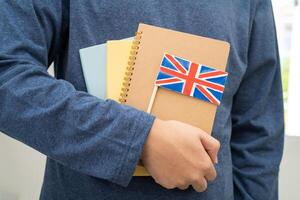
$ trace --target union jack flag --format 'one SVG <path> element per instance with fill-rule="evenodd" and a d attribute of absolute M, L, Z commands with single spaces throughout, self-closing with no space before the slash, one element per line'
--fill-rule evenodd
<path fill-rule="evenodd" d="M 155 83 L 157 86 L 165 88 L 180 93 L 206 101 L 214 104 L 219 105 L 222 98 L 224 87 L 228 74 L 228 73 L 206 66 L 198 64 L 176 56 L 168 54 L 164 54 L 161 64 L 159 72 Z"/>

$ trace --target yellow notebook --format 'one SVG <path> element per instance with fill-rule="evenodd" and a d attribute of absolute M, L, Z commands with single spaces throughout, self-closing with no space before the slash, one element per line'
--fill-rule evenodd
<path fill-rule="evenodd" d="M 118 100 L 122 86 L 122 81 L 125 73 L 131 46 L 132 45 L 132 41 L 124 40 L 114 40 L 112 41 L 107 41 L 107 86 L 106 90 L 107 94 L 107 98 L 112 99 L 116 101 L 118 101 Z"/>
<path fill-rule="evenodd" d="M 111 41 L 107 41 L 107 86 L 106 90 L 107 94 L 107 98 L 112 99 L 116 101 L 119 101 L 120 93 L 122 87 L 123 79 L 128 63 L 128 58 L 130 54 L 132 44 L 132 40 L 115 40 Z M 149 176 L 149 174 L 146 170 L 146 169 L 138 165 L 135 171 L 134 176 Z"/>

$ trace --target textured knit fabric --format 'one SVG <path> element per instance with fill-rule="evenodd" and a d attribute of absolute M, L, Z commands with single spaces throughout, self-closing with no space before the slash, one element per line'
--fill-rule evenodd
<path fill-rule="evenodd" d="M 0 0 L 0 131 L 32 147 L 48 156 L 43 187 L 40 199 L 45 200 L 144 199 L 151 199 L 252 200 L 274 200 L 278 198 L 278 173 L 283 147 L 283 114 L 280 69 L 271 0 L 234 0 L 230 1 L 218 0 L 96 0 Z M 208 186 L 207 192 L 197 193 L 192 188 L 182 191 L 177 189 L 167 190 L 155 183 L 151 177 L 131 177 L 153 122 L 154 117 L 130 107 L 119 104 L 111 100 L 104 101 L 87 94 L 79 56 L 79 49 L 102 43 L 110 39 L 119 39 L 133 36 L 140 22 L 226 41 L 232 44 L 227 69 L 230 74 L 226 87 L 222 103 L 218 108 L 212 135 L 221 141 L 221 147 L 217 168 L 218 178 Z M 54 61 L 56 79 L 47 74 L 47 68 Z"/>

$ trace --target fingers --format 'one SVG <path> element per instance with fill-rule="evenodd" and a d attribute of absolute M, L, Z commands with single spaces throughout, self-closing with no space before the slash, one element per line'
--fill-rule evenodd
<path fill-rule="evenodd" d="M 177 187 L 181 190 L 185 190 L 190 186 L 188 184 L 179 186 Z"/>
<path fill-rule="evenodd" d="M 220 148 L 220 142 L 216 139 L 209 135 L 205 133 L 201 135 L 201 142 L 206 151 L 210 157 L 213 163 L 218 163 L 218 157 L 217 159 L 218 152 Z"/>
<path fill-rule="evenodd" d="M 202 192 L 206 190 L 207 189 L 208 181 L 214 181 L 217 175 L 216 171 L 213 165 L 212 165 L 206 169 L 206 171 L 205 176 L 200 178 L 193 183 L 192 182 L 192 187 L 198 192 Z M 184 190 L 188 188 L 189 186 L 189 184 L 187 184 L 185 185 L 177 186 L 178 189 Z"/>
<path fill-rule="evenodd" d="M 216 179 L 217 175 L 217 173 L 215 168 L 212 164 L 207 170 L 205 176 L 206 180 L 208 181 L 212 181 Z"/>
<path fill-rule="evenodd" d="M 204 192 L 207 188 L 207 182 L 205 178 L 203 177 L 199 179 L 192 184 L 192 187 L 198 192 Z"/>
<path fill-rule="evenodd" d="M 203 192 L 207 187 L 207 182 L 210 181 L 208 182 L 215 180 L 217 175 L 215 168 L 212 164 L 212 163 L 208 165 L 207 169 L 205 169 L 205 176 L 200 178 L 192 184 L 193 188 L 197 191 L 199 192 Z M 189 184 L 184 184 L 186 185 L 181 185 L 176 187 L 180 189 L 183 190 L 184 190 L 188 188 L 189 186 Z M 207 161 L 210 162 L 212 161 Z"/>

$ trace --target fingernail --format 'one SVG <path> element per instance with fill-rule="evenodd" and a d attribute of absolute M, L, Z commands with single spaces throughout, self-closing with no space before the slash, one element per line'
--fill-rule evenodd
<path fill-rule="evenodd" d="M 216 157 L 215 164 L 218 164 L 218 157 Z"/>

